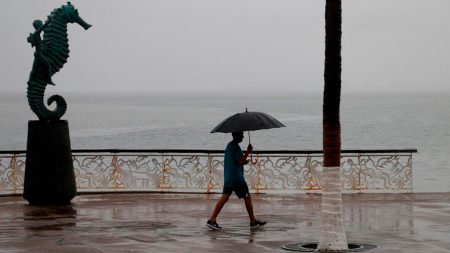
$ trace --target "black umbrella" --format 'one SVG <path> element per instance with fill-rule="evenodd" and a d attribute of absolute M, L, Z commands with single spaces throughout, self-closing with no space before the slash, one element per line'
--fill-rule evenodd
<path fill-rule="evenodd" d="M 246 131 L 248 131 L 249 143 L 251 143 L 250 135 L 249 131 L 284 127 L 286 126 L 273 117 L 265 113 L 259 112 L 248 112 L 246 108 L 246 111 L 242 113 L 238 113 L 227 118 L 217 125 L 211 132 L 212 133 L 218 132 L 227 133 Z"/>
<path fill-rule="evenodd" d="M 218 132 L 227 133 L 237 132 L 244 131 L 252 131 L 256 130 L 265 129 L 285 127 L 283 124 L 273 117 L 265 113 L 259 112 L 248 112 L 246 109 L 246 112 L 238 113 L 227 118 L 217 125 L 211 132 L 212 133 Z"/>

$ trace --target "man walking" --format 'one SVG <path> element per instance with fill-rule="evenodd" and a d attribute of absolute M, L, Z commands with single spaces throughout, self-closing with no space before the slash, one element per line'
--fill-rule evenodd
<path fill-rule="evenodd" d="M 244 155 L 239 145 L 239 143 L 243 141 L 244 136 L 243 132 L 232 132 L 233 139 L 226 147 L 224 159 L 224 185 L 223 192 L 220 199 L 219 199 L 211 216 L 206 225 L 210 228 L 215 230 L 221 228 L 216 221 L 218 215 L 225 204 L 233 192 L 241 199 L 242 197 L 245 203 L 246 209 L 248 213 L 250 221 L 250 227 L 253 228 L 265 225 L 266 222 L 256 219 L 254 215 L 252 202 L 248 187 L 244 177 L 243 166 L 248 163 L 247 159 L 253 148 L 251 144 L 249 144 Z"/>

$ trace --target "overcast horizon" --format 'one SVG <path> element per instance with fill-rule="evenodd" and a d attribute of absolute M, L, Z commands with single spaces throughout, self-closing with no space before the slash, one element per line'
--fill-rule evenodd
<path fill-rule="evenodd" d="M 52 77 L 57 87 L 48 87 L 46 93 L 83 92 L 188 92 L 192 93 L 245 92 L 268 92 L 302 94 L 321 94 L 323 89 L 324 31 L 324 0 L 171 0 L 136 0 L 130 1 L 108 0 L 76 0 L 71 1 L 79 11 L 80 17 L 93 26 L 86 31 L 76 24 L 69 24 L 68 31 L 70 57 L 62 69 Z M 450 55 L 450 0 L 343 0 L 342 94 L 398 93 L 409 94 L 417 93 L 450 94 L 448 63 Z M 47 15 L 65 2 L 52 0 L 34 1 L 1 0 L 0 5 L 0 32 L 2 39 L 0 50 L 0 91 L 5 92 L 24 92 L 33 61 L 34 50 L 26 40 L 29 33 L 33 31 L 32 22 L 36 19 L 45 20 Z"/>

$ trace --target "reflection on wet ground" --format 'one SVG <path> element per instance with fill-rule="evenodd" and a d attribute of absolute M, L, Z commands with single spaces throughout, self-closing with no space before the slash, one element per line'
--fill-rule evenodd
<path fill-rule="evenodd" d="M 211 231 L 204 226 L 219 196 L 199 194 L 130 194 L 81 195 L 75 198 L 72 205 L 62 206 L 30 206 L 20 197 L 0 197 L 0 252 L 251 252 L 288 252 L 280 248 L 284 244 L 317 241 L 318 237 L 321 202 L 320 195 L 312 194 L 276 195 L 258 195 L 253 197 L 255 210 L 258 217 L 268 221 L 265 227 L 258 229 L 250 229 L 243 202 L 233 197 L 224 208 L 218 220 L 223 229 L 218 231 Z M 344 196 L 344 212 L 348 241 L 375 244 L 379 247 L 369 252 L 450 252 L 450 193 L 438 194 L 353 194 Z"/>

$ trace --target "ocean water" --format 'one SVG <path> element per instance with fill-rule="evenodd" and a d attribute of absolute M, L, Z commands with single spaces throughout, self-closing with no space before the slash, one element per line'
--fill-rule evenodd
<path fill-rule="evenodd" d="M 313 150 L 322 149 L 322 95 L 270 94 L 211 94 L 177 93 L 60 93 L 68 102 L 68 109 L 63 118 L 69 121 L 72 149 L 129 148 L 146 149 L 223 149 L 230 139 L 230 135 L 220 133 L 210 134 L 211 130 L 224 118 L 245 110 L 266 112 L 284 123 L 288 127 L 284 128 L 256 131 L 251 133 L 252 143 L 255 149 L 263 150 L 272 149 Z M 341 105 L 342 149 L 397 149 L 416 148 L 419 152 L 413 155 L 413 191 L 418 192 L 450 192 L 450 167 L 448 161 L 450 154 L 450 95 L 409 96 L 393 95 L 342 95 Z M 0 150 L 26 150 L 27 121 L 37 117 L 29 110 L 25 93 L 0 93 Z"/>

